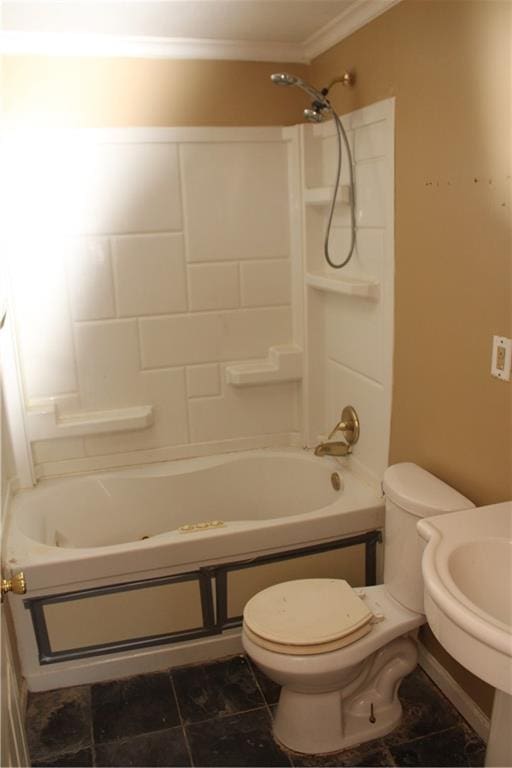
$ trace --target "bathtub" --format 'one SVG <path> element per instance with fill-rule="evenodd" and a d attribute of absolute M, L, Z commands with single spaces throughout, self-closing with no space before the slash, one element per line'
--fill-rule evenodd
<path fill-rule="evenodd" d="M 232 638 L 225 593 L 228 574 L 251 566 L 261 582 L 282 558 L 291 563 L 303 552 L 330 552 L 337 542 L 354 541 L 383 527 L 383 501 L 379 490 L 369 485 L 338 460 L 295 449 L 268 449 L 187 460 L 40 482 L 36 488 L 18 493 L 10 504 L 4 558 L 12 572 L 24 571 L 28 594 L 10 596 L 25 676 L 32 691 L 143 671 L 170 663 L 203 660 L 197 647 L 210 645 L 223 655 L 222 636 Z M 169 612 L 177 619 L 176 628 L 170 630 L 163 620 Z M 103 605 L 101 615 L 91 612 L 94 604 Z M 110 622 L 114 624 L 105 636 L 100 633 Z"/>

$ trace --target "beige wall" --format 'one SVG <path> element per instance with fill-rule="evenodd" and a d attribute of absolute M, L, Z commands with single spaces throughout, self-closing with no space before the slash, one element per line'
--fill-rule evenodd
<path fill-rule="evenodd" d="M 12 121 L 64 126 L 227 126 L 283 125 L 295 123 L 303 105 L 301 94 L 292 88 L 283 99 L 281 91 L 270 83 L 270 74 L 283 68 L 278 64 L 253 62 L 114 59 L 27 57 L 6 57 L 4 64 L 4 103 L 7 117 Z M 287 70 L 303 75 L 307 68 L 298 65 L 287 65 Z"/>
<path fill-rule="evenodd" d="M 314 61 L 310 77 L 320 85 L 347 69 L 355 71 L 358 82 L 352 92 L 338 90 L 332 101 L 342 114 L 385 98 L 396 96 L 396 251 L 394 387 L 390 462 L 413 460 L 450 483 L 481 506 L 512 497 L 511 412 L 512 386 L 489 376 L 492 334 L 512 336 L 510 208 L 511 139 L 510 112 L 510 51 L 512 4 L 508 2 L 453 0 L 430 2 L 406 0 Z M 492 690 L 452 661 L 427 630 L 423 641 L 486 712 L 490 712 Z"/>
<path fill-rule="evenodd" d="M 510 209 L 510 51 L 512 3 L 489 0 L 423 2 L 419 0 L 405 0 L 313 62 L 311 77 L 315 83 L 325 83 L 348 67 L 356 72 L 357 84 L 352 93 L 340 90 L 332 100 L 342 113 L 391 96 L 396 97 L 396 282 L 394 388 L 390 462 L 412 460 L 442 477 L 481 506 L 512 497 L 511 415 L 512 385 L 490 377 L 491 335 L 512 335 Z"/>

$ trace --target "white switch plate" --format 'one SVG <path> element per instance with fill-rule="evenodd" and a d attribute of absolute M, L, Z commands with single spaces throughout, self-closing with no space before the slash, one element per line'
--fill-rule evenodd
<path fill-rule="evenodd" d="M 494 336 L 493 337 L 491 368 L 491 375 L 506 381 L 510 380 L 512 354 L 512 340 L 502 336 Z"/>

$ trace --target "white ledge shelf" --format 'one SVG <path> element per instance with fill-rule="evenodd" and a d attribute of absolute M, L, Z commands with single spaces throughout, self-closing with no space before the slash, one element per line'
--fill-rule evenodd
<path fill-rule="evenodd" d="M 269 348 L 269 354 L 267 360 L 240 363 L 228 365 L 225 372 L 226 382 L 231 385 L 240 387 L 298 381 L 302 379 L 302 349 L 294 345 L 281 345 Z"/>
<path fill-rule="evenodd" d="M 323 207 L 331 204 L 334 188 L 335 187 L 326 187 L 304 188 L 304 200 L 306 205 Z M 349 185 L 341 185 L 338 191 L 336 202 L 337 205 L 349 205 L 351 197 Z"/>
<path fill-rule="evenodd" d="M 137 406 L 120 409 L 90 412 L 82 412 L 59 417 L 54 402 L 35 409 L 28 409 L 26 417 L 28 436 L 30 441 L 80 436 L 96 435 L 127 431 L 146 429 L 153 424 L 153 405 Z"/>
<path fill-rule="evenodd" d="M 380 282 L 360 278 L 342 277 L 336 277 L 322 273 L 306 273 L 305 278 L 306 284 L 318 290 L 372 300 L 378 300 L 380 293 Z"/>

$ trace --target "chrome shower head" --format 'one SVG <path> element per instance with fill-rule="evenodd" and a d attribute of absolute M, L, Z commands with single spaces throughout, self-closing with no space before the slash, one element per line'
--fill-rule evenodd
<path fill-rule="evenodd" d="M 317 123 L 322 122 L 323 118 L 322 111 L 316 109 L 310 108 L 306 108 L 303 113 L 306 120 L 313 123 Z"/>
<path fill-rule="evenodd" d="M 312 98 L 314 102 L 313 106 L 325 109 L 331 108 L 325 94 L 310 85 L 300 78 L 288 73 L 276 73 L 271 75 L 271 79 L 274 84 L 282 86 L 296 86 L 300 88 L 308 94 Z"/>
<path fill-rule="evenodd" d="M 295 85 L 298 79 L 297 77 L 287 73 L 275 73 L 270 76 L 272 82 L 277 85 L 286 86 Z"/>

